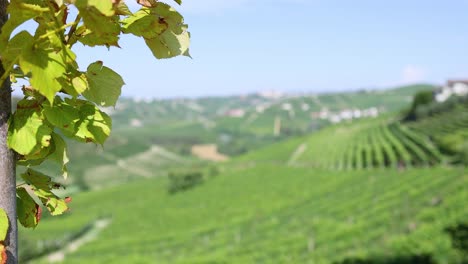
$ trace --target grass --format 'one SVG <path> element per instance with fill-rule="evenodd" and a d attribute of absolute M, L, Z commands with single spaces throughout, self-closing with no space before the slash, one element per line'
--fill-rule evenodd
<path fill-rule="evenodd" d="M 443 228 L 468 218 L 468 212 L 465 203 L 468 198 L 468 177 L 464 170 L 444 168 L 411 169 L 406 171 L 388 170 L 376 170 L 343 172 L 268 165 L 261 165 L 251 168 L 231 168 L 225 173 L 192 190 L 175 195 L 168 195 L 166 189 L 167 181 L 163 178 L 140 181 L 97 192 L 84 193 L 74 197 L 73 209 L 66 217 L 48 218 L 34 231 L 21 233 L 36 241 L 59 239 L 68 232 L 77 231 L 98 217 L 112 216 L 112 224 L 102 232 L 99 238 L 67 257 L 66 263 L 330 263 L 348 257 L 417 253 L 431 253 L 447 263 L 454 260 L 449 239 L 443 232 Z M 440 205 L 430 204 L 433 199 L 443 199 Z"/>

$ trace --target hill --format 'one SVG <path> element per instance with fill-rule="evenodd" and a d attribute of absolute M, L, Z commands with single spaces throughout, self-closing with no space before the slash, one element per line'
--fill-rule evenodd
<path fill-rule="evenodd" d="M 37 245 L 57 245 L 52 241 L 64 246 L 70 238 L 95 220 L 103 217 L 109 219 L 110 225 L 101 231 L 97 238 L 66 257 L 66 263 L 333 263 L 349 258 L 385 257 L 430 254 L 441 263 L 455 263 L 457 257 L 450 244 L 450 240 L 444 229 L 466 219 L 468 215 L 465 202 L 468 197 L 468 178 L 464 170 L 443 168 L 377 171 L 351 171 L 344 174 L 337 171 L 316 170 L 269 165 L 248 168 L 231 168 L 225 173 L 191 190 L 171 196 L 166 190 L 168 184 L 165 178 L 144 180 L 104 190 L 100 192 L 83 193 L 74 197 L 73 209 L 67 217 L 45 219 L 35 231 L 21 232 Z"/>
<path fill-rule="evenodd" d="M 71 163 L 69 167 L 70 177 L 66 184 L 83 190 L 96 186 L 103 187 L 124 182 L 142 177 L 163 176 L 168 174 L 173 166 L 197 167 L 206 163 L 193 156 L 191 152 L 193 145 L 214 144 L 222 154 L 232 157 L 290 138 L 308 134 L 329 125 L 333 122 L 349 122 L 363 117 L 367 115 L 378 116 L 386 115 L 408 105 L 412 99 L 412 94 L 417 91 L 433 89 L 431 85 L 414 85 L 396 89 L 313 95 L 309 94 L 299 95 L 282 95 L 260 94 L 240 96 L 186 99 L 149 100 L 123 99 L 115 109 L 107 109 L 114 121 L 114 129 L 110 138 L 103 148 L 91 145 L 83 146 L 70 141 L 69 146 Z M 42 169 L 53 176 L 59 170 L 48 164 Z M 146 153 L 151 153 L 152 164 L 138 161 Z M 131 166 L 122 166 L 130 162 Z M 162 151 L 156 152 L 151 150 L 157 149 Z M 181 163 L 175 160 L 185 160 Z M 133 168 L 139 167 L 138 172 Z M 167 156 L 179 158 L 174 159 Z"/>
<path fill-rule="evenodd" d="M 238 162 L 258 162 L 277 163 L 292 166 L 299 166 L 325 168 L 342 170 L 347 169 L 392 168 L 399 168 L 415 166 L 427 166 L 437 164 L 443 161 L 443 157 L 439 150 L 434 146 L 427 134 L 415 131 L 389 118 L 382 118 L 378 119 L 368 119 L 357 122 L 341 124 L 336 126 L 331 126 L 311 135 L 285 141 L 248 154 L 240 158 Z"/>
<path fill-rule="evenodd" d="M 468 135 L 467 131 L 468 125 L 468 97 L 453 97 L 442 103 L 433 103 L 419 107 L 417 110 L 417 119 L 413 121 L 404 123 L 410 128 L 429 137 L 440 149 L 442 153 L 451 156 L 451 162 L 456 163 L 468 164 Z"/>
<path fill-rule="evenodd" d="M 66 263 L 370 263 L 462 263 L 462 258 L 452 246 L 447 229 L 466 222 L 468 215 L 465 202 L 468 197 L 468 176 L 463 167 L 445 167 L 447 157 L 435 140 L 436 136 L 423 126 L 436 122 L 424 123 L 425 118 L 410 124 L 399 122 L 398 118 L 390 114 L 363 118 L 354 116 L 355 109 L 348 109 L 352 117 L 311 134 L 285 137 L 281 141 L 262 148 L 253 148 L 246 154 L 214 167 L 211 163 L 204 163 L 167 145 L 163 147 L 157 144 L 156 138 L 170 137 L 183 146 L 190 144 L 179 139 L 203 136 L 207 140 L 219 136 L 218 125 L 229 131 L 221 116 L 210 133 L 202 134 L 199 125 L 181 120 L 158 130 L 150 124 L 140 127 L 118 126 L 104 153 L 93 154 L 91 149 L 74 150 L 83 169 L 84 181 L 103 189 L 75 194 L 71 213 L 59 218 L 44 217 L 37 231 L 21 230 L 22 245 L 22 262 L 32 258 L 34 264 L 64 259 Z M 445 135 L 452 135 L 450 131 L 464 131 L 464 122 L 454 121 L 450 129 L 441 129 Z M 261 131 L 245 133 L 238 127 L 238 138 L 256 135 L 264 139 Z M 188 123 L 194 130 L 184 130 Z M 426 118 L 443 118 L 433 115 Z M 457 111 L 466 111 L 457 107 Z"/>

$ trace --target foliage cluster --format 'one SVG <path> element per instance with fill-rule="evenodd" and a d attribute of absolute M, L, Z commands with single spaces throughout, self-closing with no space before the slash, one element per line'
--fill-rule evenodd
<path fill-rule="evenodd" d="M 169 179 L 168 192 L 172 194 L 190 189 L 194 187 L 203 183 L 203 175 L 201 172 L 197 171 L 193 171 L 189 172 L 180 172 L 178 173 L 170 172 L 168 176 Z"/>
<path fill-rule="evenodd" d="M 420 91 L 414 95 L 412 104 L 410 109 L 405 118 L 405 120 L 415 120 L 419 117 L 421 109 L 426 106 L 429 105 L 435 101 L 434 96 L 434 92 L 432 91 Z"/>
<path fill-rule="evenodd" d="M 463 97 L 455 97 L 450 100 L 441 104 L 436 104 L 432 109 L 440 109 L 437 111 L 432 111 L 432 114 L 423 118 L 417 120 L 417 122 L 410 122 L 406 124 L 413 130 L 426 135 L 428 137 L 435 143 L 442 153 L 451 157 L 450 160 L 452 163 L 463 164 L 468 164 L 467 150 L 468 140 L 468 135 L 467 131 L 468 125 L 468 108 L 467 99 Z"/>
<path fill-rule="evenodd" d="M 123 0 L 11 0 L 7 8 L 8 19 L 2 28 L 0 36 L 0 54 L 5 72 L 0 78 L 0 83 L 9 80 L 22 86 L 23 98 L 16 103 L 16 108 L 9 121 L 8 146 L 17 153 L 17 165 L 26 166 L 27 170 L 21 176 L 23 181 L 17 188 L 18 221 L 24 226 L 32 228 L 36 227 L 41 217 L 42 208 L 37 201 L 53 215 L 58 215 L 67 211 L 69 198 L 63 199 L 54 194 L 54 190 L 63 187 L 50 177 L 32 168 L 41 165 L 46 159 L 59 162 L 62 173 L 66 178 L 68 158 L 66 144 L 63 137 L 68 137 L 81 142 L 88 143 L 103 144 L 110 134 L 112 123 L 110 117 L 99 108 L 102 107 L 115 106 L 124 82 L 121 76 L 100 61 L 92 62 L 84 71 L 79 68 L 73 48 L 78 43 L 87 46 L 119 47 L 119 39 L 121 34 L 130 34 L 143 39 L 155 57 L 161 59 L 182 55 L 189 56 L 188 52 L 190 35 L 181 15 L 168 4 L 152 0 L 136 1 L 143 7 L 133 14 Z M 24 30 L 21 26 L 29 21 L 35 21 L 32 31 Z M 9 229 L 2 221 L 1 231 Z"/>

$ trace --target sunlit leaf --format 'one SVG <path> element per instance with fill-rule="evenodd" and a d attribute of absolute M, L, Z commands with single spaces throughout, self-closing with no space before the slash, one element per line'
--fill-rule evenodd
<path fill-rule="evenodd" d="M 8 232 L 9 224 L 8 217 L 4 209 L 0 208 L 0 241 L 4 241 L 6 238 Z"/>
<path fill-rule="evenodd" d="M 18 105 L 18 109 L 14 114 L 10 120 L 8 135 L 8 146 L 21 155 L 28 155 L 33 153 L 43 147 L 47 147 L 50 142 L 52 130 L 48 125 L 44 123 L 43 117 L 40 112 L 38 112 L 35 105 L 35 101 L 30 102 L 27 100 L 22 100 Z"/>
<path fill-rule="evenodd" d="M 58 53 L 52 50 L 35 49 L 33 44 L 25 48 L 20 59 L 19 64 L 23 71 L 31 73 L 32 77 L 30 78 L 30 82 L 34 89 L 46 97 L 49 101 L 52 104 L 57 92 L 59 92 L 62 88 L 59 78 L 66 76 L 66 58 L 64 58 L 64 54 L 61 52 Z"/>
<path fill-rule="evenodd" d="M 53 215 L 59 215 L 63 213 L 68 210 L 68 206 L 64 199 L 60 198 L 52 192 L 53 189 L 57 189 L 61 187 L 61 185 L 55 182 L 48 176 L 32 169 L 28 169 L 28 170 L 20 176 L 25 180 L 25 182 L 33 187 L 34 193 L 40 199 L 43 204 L 49 211 Z"/>
<path fill-rule="evenodd" d="M 89 85 L 89 88 L 83 92 L 83 96 L 88 99 L 102 106 L 114 106 L 116 103 L 121 93 L 121 89 L 124 84 L 122 77 L 110 68 L 103 66 L 102 62 L 98 61 L 89 65 L 86 74 L 87 81 Z"/>
<path fill-rule="evenodd" d="M 190 43 L 190 35 L 184 22 L 182 15 L 167 4 L 159 2 L 155 4 L 145 5 L 149 8 L 143 8 L 132 16 L 122 21 L 123 23 L 122 29 L 124 33 L 135 34 L 133 35 L 144 37 L 146 43 L 156 58 L 161 59 L 169 58 L 181 55 L 189 56 L 188 50 Z"/>

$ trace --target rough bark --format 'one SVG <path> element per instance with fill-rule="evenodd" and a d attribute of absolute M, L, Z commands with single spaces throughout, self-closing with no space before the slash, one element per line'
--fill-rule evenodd
<path fill-rule="evenodd" d="M 3 208 L 6 212 L 9 218 L 10 226 L 5 244 L 6 245 L 8 258 L 7 264 L 14 264 L 18 263 L 17 248 L 17 232 L 16 195 L 15 159 L 14 153 L 8 148 L 7 143 L 8 119 L 11 113 L 11 85 L 8 79 L 0 88 L 0 208 Z M 2 27 L 8 18 L 6 8 L 8 4 L 8 0 L 0 0 L 0 28 Z M 4 70 L 0 63 L 0 76 L 3 74 Z"/>

